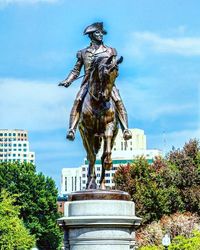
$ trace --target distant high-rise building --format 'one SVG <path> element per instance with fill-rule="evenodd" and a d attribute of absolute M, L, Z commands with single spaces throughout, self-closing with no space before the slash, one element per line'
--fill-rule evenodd
<path fill-rule="evenodd" d="M 146 135 L 145 135 L 143 130 L 139 129 L 130 129 L 132 133 L 132 139 L 125 141 L 123 138 L 123 134 L 120 128 L 114 143 L 112 151 L 112 156 L 113 166 L 110 171 L 106 171 L 105 178 L 106 186 L 111 188 L 115 187 L 114 186 L 113 178 L 116 171 L 120 165 L 125 165 L 134 161 L 137 157 L 142 156 L 146 158 L 149 163 L 152 163 L 154 158 L 162 154 L 161 150 L 153 149 L 147 149 Z M 61 189 L 61 193 L 64 194 L 70 193 L 70 192 L 82 190 L 86 188 L 88 162 L 85 158 L 83 165 L 77 168 L 63 168 L 62 172 Z M 96 181 L 99 186 L 99 182 L 101 174 L 101 156 L 103 152 L 102 147 L 97 155 L 95 166 L 95 170 L 97 178 Z"/>
<path fill-rule="evenodd" d="M 7 129 L 0 129 L 0 162 L 20 162 L 35 163 L 35 153 L 30 151 L 28 137 L 28 133 L 26 130 L 14 129 L 11 130 Z"/>

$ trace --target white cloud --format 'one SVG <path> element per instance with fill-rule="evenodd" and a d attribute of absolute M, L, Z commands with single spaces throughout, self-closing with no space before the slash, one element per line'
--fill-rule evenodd
<path fill-rule="evenodd" d="M 163 37 L 158 34 L 151 32 L 133 32 L 130 36 L 130 37 L 126 46 L 125 47 L 125 51 L 127 51 L 127 53 L 131 53 L 135 56 L 139 58 L 143 58 L 145 54 L 150 53 L 148 52 L 161 53 L 174 54 L 184 56 L 200 56 L 200 37 L 189 37 L 185 36 L 177 37 L 178 36 L 170 37 Z"/>
<path fill-rule="evenodd" d="M 70 110 L 76 93 L 78 90 L 76 86 L 71 86 L 67 89 L 63 87 L 58 87 L 56 81 L 55 83 L 49 82 L 23 80 L 9 79 L 0 79 L 0 128 L 25 128 L 29 130 L 45 130 L 61 128 L 67 126 L 67 121 L 69 117 Z"/>
<path fill-rule="evenodd" d="M 0 7 L 5 7 L 12 4 L 16 4 L 20 5 L 24 4 L 22 5 L 27 4 L 25 5 L 31 4 L 46 3 L 51 3 L 49 4 L 55 3 L 61 0 L 0 0 Z"/>
<path fill-rule="evenodd" d="M 199 128 L 191 130 L 192 129 L 176 131 L 169 132 L 165 131 L 165 133 L 153 135 L 149 135 L 148 138 L 149 143 L 150 141 L 150 147 L 153 147 L 151 146 L 158 148 L 162 150 L 164 154 L 168 153 L 172 148 L 173 145 L 176 148 L 182 148 L 187 141 L 188 143 L 190 139 L 200 139 L 200 126 Z"/>

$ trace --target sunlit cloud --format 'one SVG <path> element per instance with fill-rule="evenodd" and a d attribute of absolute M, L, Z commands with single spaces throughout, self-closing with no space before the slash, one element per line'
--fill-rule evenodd
<path fill-rule="evenodd" d="M 1 116 L 0 125 L 1 128 L 25 128 L 29 130 L 44 130 L 55 129 L 65 127 L 69 116 L 70 111 L 75 95 L 78 90 L 72 86 L 68 89 L 61 87 L 57 87 L 57 82 L 54 83 L 52 82 L 32 81 L 28 80 L 6 79 L 0 79 L 0 112 Z"/>
<path fill-rule="evenodd" d="M 156 33 L 150 32 L 133 32 L 130 36 L 130 37 L 126 46 L 125 50 L 137 57 L 141 58 L 148 54 L 152 52 L 160 54 L 173 54 L 183 56 L 199 56 L 200 54 L 200 37 L 195 37 L 183 36 L 179 37 L 175 36 L 167 37 L 162 36 Z M 183 27 L 179 27 L 179 34 L 180 32 L 184 33 L 185 32 L 185 28 Z"/>

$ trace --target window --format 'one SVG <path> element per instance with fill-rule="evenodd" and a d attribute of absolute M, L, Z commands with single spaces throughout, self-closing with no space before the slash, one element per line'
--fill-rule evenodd
<path fill-rule="evenodd" d="M 18 144 L 18 147 L 21 147 L 21 144 Z"/>
<path fill-rule="evenodd" d="M 67 177 L 65 177 L 65 191 L 67 191 Z"/>
<path fill-rule="evenodd" d="M 128 145 L 126 140 L 124 143 L 124 149 L 127 150 L 127 147 Z"/>
<path fill-rule="evenodd" d="M 13 134 L 9 133 L 9 137 L 10 136 Z"/>
<path fill-rule="evenodd" d="M 24 147 L 28 146 L 26 145 L 28 144 L 23 144 Z"/>
<path fill-rule="evenodd" d="M 4 136 L 7 136 L 7 133 L 4 133 Z"/>
<path fill-rule="evenodd" d="M 110 180 L 107 180 L 104 182 L 109 183 L 110 183 Z"/>
<path fill-rule="evenodd" d="M 97 167 L 97 171 L 100 171 L 100 167 Z"/>
<path fill-rule="evenodd" d="M 86 168 L 84 167 L 83 166 L 82 171 L 86 171 Z"/>
<path fill-rule="evenodd" d="M 83 179 L 85 176 L 86 178 L 86 174 L 82 174 Z"/>
<path fill-rule="evenodd" d="M 77 188 L 77 177 L 75 175 L 75 192 Z"/>
<path fill-rule="evenodd" d="M 105 175 L 106 177 L 110 177 L 110 173 L 106 173 Z"/>
<path fill-rule="evenodd" d="M 121 142 L 121 150 L 123 150 L 123 142 Z"/>
<path fill-rule="evenodd" d="M 16 133 L 13 133 L 13 136 L 16 136 Z"/>

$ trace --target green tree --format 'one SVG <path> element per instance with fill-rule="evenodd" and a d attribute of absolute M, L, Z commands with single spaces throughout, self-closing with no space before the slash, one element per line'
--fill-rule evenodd
<path fill-rule="evenodd" d="M 20 212 L 20 217 L 23 218 L 26 227 L 30 230 L 31 234 L 36 235 L 37 247 L 42 250 L 54 250 L 59 248 L 61 241 L 62 235 L 60 230 L 56 223 L 56 221 L 60 216 L 57 211 L 57 190 L 54 181 L 50 178 L 45 176 L 41 173 L 36 173 L 36 168 L 32 164 L 8 163 L 2 163 L 0 166 L 0 189 L 4 188 L 8 190 L 11 194 L 20 194 L 16 201 L 16 205 L 19 205 L 21 207 Z"/>
<path fill-rule="evenodd" d="M 187 211 L 200 214 L 200 148 L 198 140 L 191 140 L 187 143 L 186 143 L 182 150 L 178 149 L 179 150 L 174 149 L 169 153 L 166 159 L 156 158 L 153 164 L 149 164 L 143 157 L 138 158 L 133 164 L 125 166 L 121 166 L 115 175 L 114 179 L 117 189 L 120 189 L 129 192 L 133 200 L 136 204 L 136 208 L 137 214 L 143 218 L 143 223 L 146 224 L 159 219 L 164 215 L 169 215 L 178 211 L 182 212 Z"/>
<path fill-rule="evenodd" d="M 19 218 L 20 211 L 20 207 L 13 204 L 16 202 L 16 196 L 12 195 L 12 197 L 7 191 L 3 190 L 2 191 L 0 195 L 0 249 L 3 250 L 11 250 L 15 249 L 18 250 L 30 250 L 35 244 L 35 240 L 34 236 L 31 235 L 24 225 L 23 220 Z"/>

